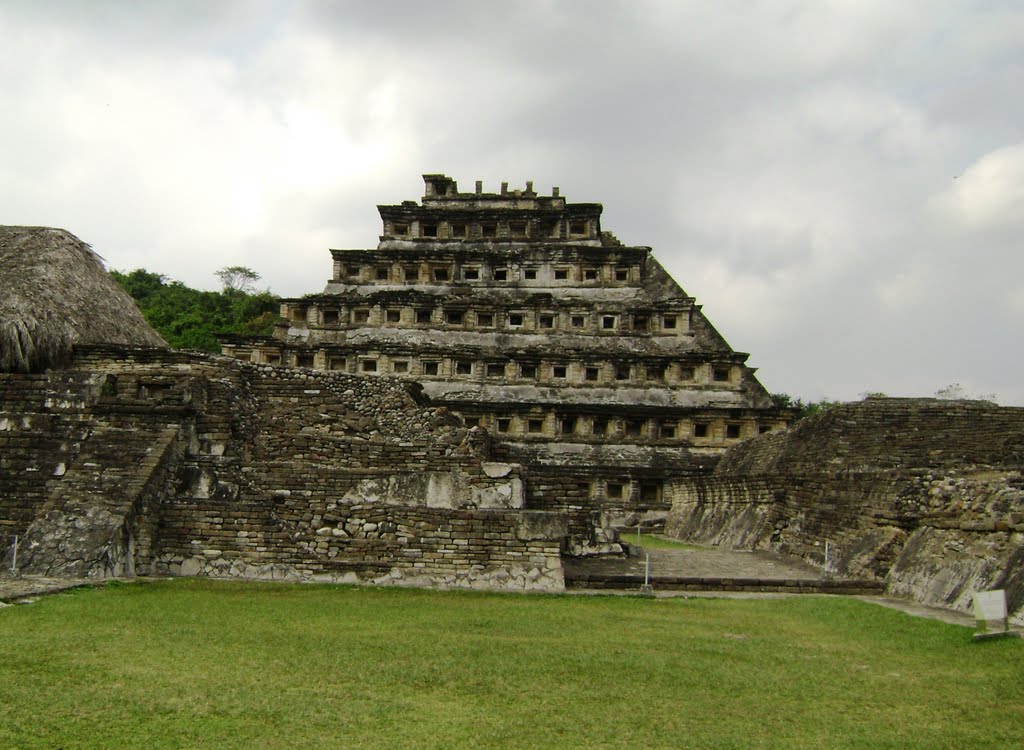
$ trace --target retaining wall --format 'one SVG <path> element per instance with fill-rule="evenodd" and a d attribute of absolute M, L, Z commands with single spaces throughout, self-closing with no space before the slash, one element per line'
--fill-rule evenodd
<path fill-rule="evenodd" d="M 710 477 L 671 480 L 665 489 L 672 506 L 666 530 L 678 539 L 752 549 L 769 549 L 797 555 L 824 568 L 827 542 L 829 571 L 837 575 L 885 581 L 887 592 L 931 604 L 968 610 L 974 591 L 1005 587 L 1012 611 L 1024 612 L 1024 409 L 999 407 L 982 402 L 949 402 L 930 399 L 874 399 L 859 403 L 843 405 L 798 423 L 791 431 L 757 438 L 727 451 Z"/>
<path fill-rule="evenodd" d="M 155 427 L 175 430 L 167 487 L 158 497 L 127 497 L 105 524 L 122 534 L 121 548 L 131 551 L 131 564 L 108 566 L 112 555 L 75 554 L 75 560 L 93 560 L 81 574 L 104 575 L 133 568 L 139 572 L 537 589 L 562 589 L 561 546 L 568 531 L 564 514 L 525 510 L 521 467 L 494 459 L 486 433 L 466 430 L 448 410 L 420 405 L 414 384 L 391 379 L 253 365 L 226 358 L 159 350 L 92 347 L 77 352 L 72 372 L 40 376 L 0 375 L 0 393 L 46 390 L 64 382 L 80 383 L 89 394 L 67 410 L 83 437 L 74 452 L 57 429 L 33 431 L 32 420 L 54 425 L 54 406 L 37 397 L 32 407 L 11 403 L 28 426 L 18 434 L 25 454 L 1 469 L 17 481 L 0 486 L 0 517 L 14 533 L 23 533 L 34 521 L 38 534 L 59 541 L 30 561 L 34 569 L 57 570 L 67 562 L 55 558 L 70 545 L 61 535 L 100 503 L 78 491 L 79 505 L 60 499 L 62 476 L 50 468 L 64 462 L 65 473 L 97 488 L 122 471 L 125 486 L 141 457 L 137 446 L 112 452 L 111 435 L 136 435 L 144 444 Z M 46 470 L 51 486 L 30 487 L 24 476 Z M 74 463 L 77 456 L 103 455 L 103 460 Z M 84 538 L 70 543 L 98 546 Z M 101 534 L 113 550 L 112 534 Z"/>

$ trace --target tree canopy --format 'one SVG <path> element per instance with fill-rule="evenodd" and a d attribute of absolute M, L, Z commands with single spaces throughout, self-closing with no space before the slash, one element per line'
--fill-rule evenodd
<path fill-rule="evenodd" d="M 795 409 L 794 421 L 807 417 L 843 402 L 826 399 L 817 402 L 809 401 L 783 393 L 770 394 L 773 402 L 776 408 Z"/>
<path fill-rule="evenodd" d="M 261 278 L 260 274 L 249 268 L 236 265 L 223 267 L 214 273 L 221 280 L 224 292 L 234 291 L 238 291 L 250 294 L 254 293 L 255 287 L 255 283 Z"/>
<path fill-rule="evenodd" d="M 786 393 L 772 393 L 771 397 L 775 407 L 795 410 L 794 421 L 810 416 L 844 402 L 825 399 L 816 402 L 794 397 Z M 979 400 L 997 404 L 995 394 L 972 394 L 959 383 L 952 383 L 936 391 L 934 397 L 941 400 Z M 869 399 L 888 398 L 886 393 L 869 391 L 860 394 L 862 399 Z"/>
<path fill-rule="evenodd" d="M 215 335 L 226 333 L 245 335 L 268 335 L 272 332 L 279 308 L 279 299 L 268 291 L 255 293 L 250 292 L 259 274 L 242 267 L 229 267 L 216 272 L 224 285 L 222 292 L 212 292 L 193 289 L 162 274 L 139 269 L 127 273 L 112 271 L 111 275 L 137 302 L 146 320 L 172 347 L 219 352 L 220 346 Z M 225 277 L 221 272 L 232 272 Z"/>

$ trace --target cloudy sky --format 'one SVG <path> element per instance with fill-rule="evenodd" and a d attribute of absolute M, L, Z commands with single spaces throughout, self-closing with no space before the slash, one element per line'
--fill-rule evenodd
<path fill-rule="evenodd" d="M 215 270 L 226 265 L 249 265 L 275 293 L 292 296 L 321 290 L 330 273 L 329 247 L 373 247 L 380 231 L 375 205 L 421 197 L 423 172 L 447 172 L 467 191 L 480 178 L 488 191 L 532 180 L 542 193 L 557 185 L 570 201 L 604 203 L 604 226 L 627 244 L 648 245 L 738 350 L 746 351 L 768 389 L 811 398 L 855 399 L 865 392 L 926 396 L 952 383 L 1005 404 L 1024 405 L 1024 4 L 1014 0 L 777 0 L 722 2 L 674 0 L 583 0 L 317 2 L 298 0 L 107 2 L 0 0 L 0 223 L 62 226 L 88 242 L 116 269 L 146 268 L 203 288 L 216 288 Z"/>

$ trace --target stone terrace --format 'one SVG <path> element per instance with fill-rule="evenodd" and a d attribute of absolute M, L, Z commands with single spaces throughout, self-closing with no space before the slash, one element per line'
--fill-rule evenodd
<path fill-rule="evenodd" d="M 18 450 L 5 451 L 0 468 L 11 481 L 0 484 L 0 516 L 7 534 L 27 536 L 32 552 L 22 558 L 26 572 L 97 576 L 136 572 L 533 589 L 562 588 L 561 548 L 567 529 L 563 515 L 524 509 L 520 467 L 493 460 L 486 434 L 468 430 L 445 409 L 420 405 L 414 386 L 397 380 L 249 365 L 228 359 L 173 352 L 95 347 L 78 352 L 74 372 L 56 372 L 46 376 L 1 375 L 0 393 L 18 412 L 5 415 L 0 440 Z M 67 534 L 82 525 L 89 530 L 72 539 Z M 25 474 L 45 480 L 26 483 Z M 57 552 L 77 549 L 69 558 Z"/>
<path fill-rule="evenodd" d="M 890 595 L 906 597 L 931 605 L 968 609 L 974 592 L 991 588 L 1006 588 L 1010 609 L 1024 617 L 1024 409 L 1000 407 L 983 402 L 953 402 L 930 399 L 873 399 L 837 406 L 782 433 L 760 437 L 726 452 L 711 477 L 676 479 L 665 488 L 673 506 L 665 530 L 680 540 L 739 548 L 785 552 L 823 567 L 827 544 L 830 570 L 837 575 L 883 581 Z"/>

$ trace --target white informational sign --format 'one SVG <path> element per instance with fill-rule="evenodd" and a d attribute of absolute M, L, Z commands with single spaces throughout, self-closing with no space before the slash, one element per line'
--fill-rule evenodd
<path fill-rule="evenodd" d="M 979 591 L 974 594 L 973 601 L 975 616 L 978 621 L 988 621 L 1005 620 L 1007 616 L 1007 610 L 1006 599 L 1004 590 Z"/>

